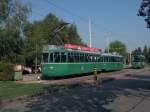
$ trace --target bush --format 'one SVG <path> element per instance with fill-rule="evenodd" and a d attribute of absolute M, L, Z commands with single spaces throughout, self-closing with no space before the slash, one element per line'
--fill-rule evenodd
<path fill-rule="evenodd" d="M 6 62 L 4 62 L 0 61 L 0 81 L 10 81 L 14 80 L 14 70 L 13 65 Z"/>

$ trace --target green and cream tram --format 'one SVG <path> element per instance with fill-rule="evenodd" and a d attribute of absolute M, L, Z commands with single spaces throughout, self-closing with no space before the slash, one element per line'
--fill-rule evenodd
<path fill-rule="evenodd" d="M 145 64 L 145 57 L 142 55 L 136 55 L 132 57 L 133 59 L 132 64 L 132 68 L 137 69 L 139 69 L 144 68 Z"/>
<path fill-rule="evenodd" d="M 86 47 L 75 45 L 70 44 L 66 44 L 63 46 L 59 46 L 49 45 L 44 47 L 43 53 L 43 57 L 41 65 L 41 76 L 42 78 L 51 77 L 63 76 L 76 75 L 82 74 L 89 73 L 93 72 L 93 70 L 95 67 L 97 71 L 106 71 L 121 70 L 123 67 L 123 61 L 122 56 L 109 54 L 102 54 L 99 49 Z"/>

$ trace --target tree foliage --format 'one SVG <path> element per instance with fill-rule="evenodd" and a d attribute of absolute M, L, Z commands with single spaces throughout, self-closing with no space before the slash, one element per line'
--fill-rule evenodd
<path fill-rule="evenodd" d="M 109 52 L 114 53 L 112 52 L 117 52 L 118 53 L 126 58 L 127 54 L 126 44 L 125 46 L 125 44 L 121 42 L 116 40 L 116 41 L 111 42 L 109 45 Z"/>
<path fill-rule="evenodd" d="M 35 63 L 35 57 L 37 54 L 38 58 L 38 63 L 39 63 L 41 59 L 42 47 L 43 45 L 47 44 L 58 45 L 62 45 L 66 43 L 79 44 L 79 45 L 84 44 L 81 39 L 77 31 L 77 29 L 75 25 L 73 24 L 69 25 L 65 25 L 66 23 L 62 20 L 61 20 L 54 15 L 55 14 L 49 13 L 44 19 L 40 21 L 36 21 L 32 23 L 28 23 L 25 28 L 24 33 L 25 31 L 26 40 L 25 38 L 26 43 L 25 41 L 24 53 L 26 64 L 31 66 L 31 64 Z"/>
<path fill-rule="evenodd" d="M 66 22 L 60 19 L 50 12 L 44 19 L 39 21 L 29 22 L 28 17 L 31 11 L 31 7 L 27 4 L 23 4 L 20 0 L 1 0 L 0 3 L 0 42 L 3 44 L 0 44 L 0 52 L 1 52 L 0 56 L 0 60 L 4 60 L 14 64 L 24 64 L 27 66 L 31 66 L 36 63 L 35 62 L 35 57 L 39 58 L 38 59 L 38 64 L 40 64 L 42 50 L 42 46 L 46 44 L 61 45 L 65 43 L 79 44 L 84 44 L 81 39 L 77 31 L 76 25 L 72 24 L 70 25 L 66 25 L 65 26 Z"/>
<path fill-rule="evenodd" d="M 10 1 L 6 0 L 0 0 L 0 24 L 2 24 L 5 19 L 6 21 L 6 19 L 8 16 L 8 2 Z"/>
<path fill-rule="evenodd" d="M 150 0 L 142 0 L 142 2 L 140 6 L 140 8 L 138 12 L 138 16 L 142 16 L 145 17 L 145 21 L 147 24 L 147 28 L 150 28 Z"/>
<path fill-rule="evenodd" d="M 23 63 L 22 51 L 23 43 L 23 30 L 25 25 L 28 20 L 27 16 L 30 10 L 28 6 L 23 4 L 19 1 L 15 0 L 3 0 L 0 2 L 2 7 L 4 7 L 5 8 L 1 8 L 1 15 L 5 15 L 4 17 L 0 18 L 1 22 L 0 33 L 0 42 L 3 44 L 0 44 L 0 52 L 1 52 L 0 56 L 0 60 L 6 60 L 12 63 Z"/>
<path fill-rule="evenodd" d="M 139 55 L 144 55 L 147 63 L 150 63 L 150 46 L 149 48 L 145 45 L 143 49 L 143 51 L 141 47 L 139 47 L 132 51 L 132 55 L 134 56 Z"/>

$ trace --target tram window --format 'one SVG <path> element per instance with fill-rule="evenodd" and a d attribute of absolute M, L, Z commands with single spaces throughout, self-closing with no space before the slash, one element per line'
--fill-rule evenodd
<path fill-rule="evenodd" d="M 110 57 L 111 56 L 107 57 L 107 61 L 110 62 Z"/>
<path fill-rule="evenodd" d="M 99 57 L 95 56 L 95 62 L 97 62 L 98 58 Z"/>
<path fill-rule="evenodd" d="M 107 57 L 104 57 L 104 62 L 107 62 Z"/>
<path fill-rule="evenodd" d="M 115 57 L 111 57 L 113 58 L 113 62 L 116 62 Z"/>
<path fill-rule="evenodd" d="M 115 62 L 115 57 L 112 57 L 112 62 Z"/>
<path fill-rule="evenodd" d="M 117 57 L 114 57 L 115 62 L 117 62 Z"/>
<path fill-rule="evenodd" d="M 83 62 L 86 62 L 86 56 L 87 55 L 83 54 Z"/>
<path fill-rule="evenodd" d="M 66 62 L 66 54 L 65 53 L 61 53 L 61 62 Z"/>
<path fill-rule="evenodd" d="M 84 62 L 84 55 L 82 54 L 80 54 L 80 62 Z"/>
<path fill-rule="evenodd" d="M 109 57 L 107 57 L 107 62 L 109 62 Z"/>
<path fill-rule="evenodd" d="M 78 53 L 77 55 L 76 59 L 77 57 L 77 62 L 80 62 L 80 57 Z"/>
<path fill-rule="evenodd" d="M 106 62 L 109 62 L 109 57 L 106 57 Z"/>
<path fill-rule="evenodd" d="M 119 62 L 122 62 L 122 60 L 123 59 L 119 58 Z"/>
<path fill-rule="evenodd" d="M 97 58 L 97 62 L 100 62 L 101 61 L 101 57 L 99 55 Z"/>
<path fill-rule="evenodd" d="M 96 56 L 96 58 L 95 62 L 98 62 L 98 56 Z"/>
<path fill-rule="evenodd" d="M 104 55 L 103 60 L 103 62 L 106 62 L 106 57 Z"/>
<path fill-rule="evenodd" d="M 115 62 L 118 62 L 118 57 L 115 57 Z"/>
<path fill-rule="evenodd" d="M 103 62 L 103 57 L 100 56 L 99 58 L 99 62 Z"/>
<path fill-rule="evenodd" d="M 83 58 L 81 54 L 79 55 L 80 59 L 80 62 L 82 62 Z"/>
<path fill-rule="evenodd" d="M 50 53 L 49 62 L 53 62 L 53 53 Z"/>
<path fill-rule="evenodd" d="M 94 56 L 92 54 L 91 58 L 91 62 L 94 62 Z"/>
<path fill-rule="evenodd" d="M 120 62 L 120 58 L 118 56 L 117 61 L 118 62 Z"/>
<path fill-rule="evenodd" d="M 74 55 L 75 62 L 79 62 L 79 55 L 80 54 L 76 53 Z"/>
<path fill-rule="evenodd" d="M 90 57 L 87 53 L 86 58 L 86 62 L 90 62 Z"/>
<path fill-rule="evenodd" d="M 88 61 L 92 62 L 92 57 L 93 59 L 92 55 L 89 56 L 90 60 Z"/>
<path fill-rule="evenodd" d="M 101 62 L 104 62 L 104 57 L 102 55 L 101 60 Z"/>
<path fill-rule="evenodd" d="M 43 62 L 46 63 L 48 62 L 48 55 L 50 54 L 46 53 L 43 53 Z"/>
<path fill-rule="evenodd" d="M 54 61 L 57 63 L 61 62 L 60 61 L 60 56 L 59 52 L 55 52 L 54 55 Z"/>
<path fill-rule="evenodd" d="M 124 59 L 120 58 L 120 62 L 123 62 L 123 60 Z"/>
<path fill-rule="evenodd" d="M 86 62 L 91 62 L 90 57 L 90 55 L 88 54 L 86 54 Z"/>
<path fill-rule="evenodd" d="M 100 58 L 101 57 L 97 56 L 97 62 L 100 62 Z"/>
<path fill-rule="evenodd" d="M 73 53 L 68 53 L 68 62 L 74 62 L 74 58 Z"/>
<path fill-rule="evenodd" d="M 109 57 L 109 62 L 112 62 L 112 57 L 113 56 Z"/>
<path fill-rule="evenodd" d="M 95 56 L 93 54 L 92 58 L 92 62 L 95 62 Z"/>
<path fill-rule="evenodd" d="M 114 62 L 114 57 L 111 56 L 111 62 Z"/>

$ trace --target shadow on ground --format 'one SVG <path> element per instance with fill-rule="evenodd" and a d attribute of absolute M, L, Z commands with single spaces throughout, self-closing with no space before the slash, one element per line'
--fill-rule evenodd
<path fill-rule="evenodd" d="M 43 112 L 41 111 L 50 112 L 109 112 L 113 111 L 106 108 L 105 109 L 105 105 L 107 105 L 111 103 L 120 95 L 128 96 L 131 95 L 135 95 L 141 97 L 146 96 L 150 94 L 150 76 L 145 78 L 149 80 L 139 80 L 142 78 L 138 76 L 134 76 L 139 78 L 137 80 L 131 77 L 133 76 L 128 76 L 128 78 L 120 80 L 116 80 L 109 82 L 106 83 L 102 85 L 101 84 L 93 85 L 79 85 L 72 88 L 64 87 L 61 88 L 56 91 L 52 91 L 49 87 L 48 94 L 36 97 L 32 99 L 28 99 L 24 102 L 22 103 L 25 103 L 25 112 Z M 6 109 L 8 110 L 3 110 L 3 112 L 11 111 L 12 112 L 17 110 L 10 109 Z"/>

